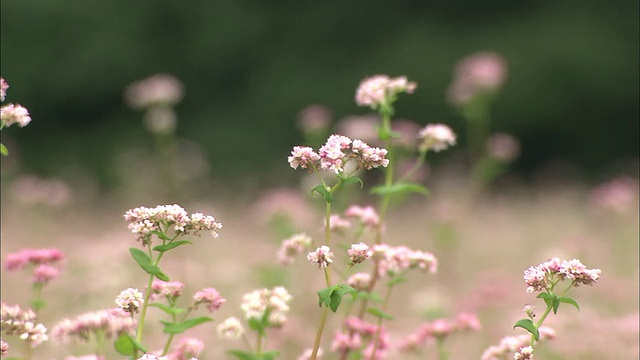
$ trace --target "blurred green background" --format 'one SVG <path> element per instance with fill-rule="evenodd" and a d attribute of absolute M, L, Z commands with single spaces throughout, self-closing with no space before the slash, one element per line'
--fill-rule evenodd
<path fill-rule="evenodd" d="M 415 94 L 402 97 L 397 104 L 397 117 L 415 120 L 421 124 L 443 121 L 460 134 L 459 143 L 464 146 L 464 122 L 444 98 L 457 61 L 477 51 L 496 51 L 508 60 L 509 78 L 493 110 L 492 130 L 512 133 L 522 141 L 522 155 L 514 169 L 525 176 L 558 159 L 573 166 L 586 180 L 599 181 L 617 171 L 637 171 L 639 133 L 639 33 L 638 0 L 460 1 L 305 0 L 272 2 L 238 0 L 190 1 L 5 0 L 1 2 L 1 73 L 10 86 L 6 102 L 19 103 L 28 108 L 34 121 L 23 129 L 12 127 L 2 132 L 3 141 L 20 163 L 21 171 L 63 178 L 67 168 L 83 165 L 106 190 L 121 181 L 114 169 L 115 155 L 128 148 L 153 148 L 152 140 L 140 120 L 141 113 L 128 109 L 123 101 L 123 89 L 132 82 L 160 72 L 173 74 L 185 84 L 185 99 L 177 106 L 179 136 L 194 141 L 205 150 L 212 178 L 231 183 L 260 176 L 271 181 L 290 174 L 285 156 L 303 139 L 295 125 L 297 112 L 311 103 L 330 106 L 336 119 L 369 111 L 356 106 L 353 100 L 356 87 L 362 78 L 380 73 L 396 76 L 405 75 L 419 84 Z"/>

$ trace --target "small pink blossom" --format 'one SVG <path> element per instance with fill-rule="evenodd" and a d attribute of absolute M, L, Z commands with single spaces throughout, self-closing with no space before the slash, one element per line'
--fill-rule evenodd
<path fill-rule="evenodd" d="M 58 277 L 61 271 L 56 267 L 45 264 L 41 264 L 34 270 L 32 282 L 39 284 L 46 284 L 50 281 Z"/>
<path fill-rule="evenodd" d="M 16 335 L 19 339 L 28 343 L 32 348 L 40 345 L 48 340 L 47 329 L 44 325 L 36 322 L 36 317 L 34 312 L 30 310 L 23 310 L 18 306 L 8 306 L 5 302 L 0 302 L 0 324 L 2 329 L 2 333 L 8 335 Z"/>
<path fill-rule="evenodd" d="M 127 312 L 132 314 L 137 313 L 144 302 L 144 298 L 142 293 L 137 289 L 129 288 L 122 291 L 118 296 L 115 301 L 119 308 Z"/>
<path fill-rule="evenodd" d="M 351 222 L 347 219 L 341 217 L 340 215 L 336 214 L 331 214 L 329 222 L 331 231 L 340 232 L 341 232 L 347 229 L 351 228 Z M 323 226 L 324 228 L 324 223 Z"/>
<path fill-rule="evenodd" d="M 487 52 L 483 52 L 471 55 L 459 62 L 456 68 L 455 77 L 448 91 L 448 97 L 450 102 L 455 105 L 461 105 L 473 100 L 479 93 L 495 91 L 501 87 L 505 80 L 507 75 L 507 69 L 506 62 L 503 57 L 495 53 Z"/>
<path fill-rule="evenodd" d="M 270 290 L 268 289 L 260 289 L 244 295 L 242 301 L 241 308 L 245 314 L 245 318 L 249 320 L 251 319 L 262 320 L 267 313 L 269 314 L 268 321 L 268 326 L 273 327 L 280 327 L 287 322 L 287 315 L 290 309 L 288 305 L 292 298 L 288 291 L 283 287 L 276 287 Z"/>
<path fill-rule="evenodd" d="M 327 130 L 331 122 L 331 116 L 332 118 L 331 110 L 325 106 L 315 104 L 317 105 L 311 105 L 301 110 L 298 115 L 298 124 L 304 133 L 309 133 L 317 131 Z"/>
<path fill-rule="evenodd" d="M 494 158 L 503 162 L 510 162 L 517 158 L 520 152 L 520 144 L 516 138 L 506 133 L 495 133 L 489 137 L 486 144 L 487 154 Z"/>
<path fill-rule="evenodd" d="M 7 270 L 21 269 L 28 264 L 36 265 L 47 264 L 54 264 L 64 259 L 64 254 L 56 248 L 40 249 L 34 249 L 26 248 L 16 252 L 7 254 L 5 260 L 5 266 Z"/>
<path fill-rule="evenodd" d="M 103 336 L 108 339 L 115 338 L 124 333 L 132 334 L 135 329 L 136 323 L 127 312 L 119 308 L 103 310 L 93 312 L 83 313 L 72 320 L 68 319 L 63 320 L 56 325 L 52 331 L 52 336 L 64 343 L 70 342 L 72 340 L 88 341 L 95 336 Z"/>
<path fill-rule="evenodd" d="M 4 80 L 6 79 L 0 77 L 0 101 L 4 101 L 6 97 L 6 92 L 9 87 L 8 83 Z"/>
<path fill-rule="evenodd" d="M 278 252 L 278 259 L 281 265 L 288 265 L 292 263 L 297 255 L 303 252 L 311 243 L 311 239 L 307 234 L 299 233 L 301 234 L 296 234 L 287 239 L 283 241 Z"/>
<path fill-rule="evenodd" d="M 8 127 L 14 124 L 18 124 L 18 126 L 23 127 L 27 125 L 31 122 L 31 118 L 27 109 L 22 106 L 18 104 L 9 104 L 0 108 L 0 121 L 3 127 Z"/>
<path fill-rule="evenodd" d="M 177 281 L 170 282 L 166 282 L 161 280 L 155 280 L 152 282 L 151 293 L 151 297 L 154 298 L 161 296 L 174 299 L 181 296 L 185 285 L 181 282 Z"/>
<path fill-rule="evenodd" d="M 416 83 L 408 81 L 404 76 L 394 78 L 390 78 L 386 75 L 377 75 L 363 79 L 356 90 L 355 100 L 358 106 L 365 106 L 376 109 L 384 104 L 389 104 L 393 102 L 399 93 L 405 92 L 409 94 L 413 93 L 416 87 Z"/>
<path fill-rule="evenodd" d="M 601 269 L 587 269 L 577 258 L 570 261 L 564 260 L 557 258 L 553 258 L 535 267 L 531 267 L 524 271 L 524 279 L 527 285 L 527 292 L 546 291 L 550 291 L 558 280 L 568 279 L 572 281 L 572 285 L 576 287 L 580 285 L 593 285 L 600 277 Z"/>
<path fill-rule="evenodd" d="M 352 244 L 351 248 L 348 251 L 349 259 L 351 264 L 357 264 L 363 262 L 371 256 L 372 252 L 367 244 L 361 242 L 357 244 Z"/>
<path fill-rule="evenodd" d="M 245 331 L 244 327 L 238 319 L 234 317 L 230 317 L 225 320 L 220 324 L 218 325 L 217 330 L 219 337 L 226 339 L 238 339 L 243 336 Z"/>
<path fill-rule="evenodd" d="M 331 346 L 331 350 L 335 352 L 341 352 L 354 350 L 358 350 L 362 345 L 362 339 L 360 334 L 356 332 L 344 332 L 340 330 L 335 333 L 333 338 Z"/>
<path fill-rule="evenodd" d="M 333 261 L 334 256 L 329 247 L 324 245 L 319 247 L 313 252 L 309 252 L 307 259 L 312 263 L 317 264 L 320 269 L 328 267 Z"/>
<path fill-rule="evenodd" d="M 480 358 L 482 360 L 500 360 L 505 359 L 505 356 L 511 355 L 530 345 L 531 337 L 530 335 L 523 334 L 516 336 L 509 336 L 501 339 L 498 345 L 491 346 L 484 351 Z M 540 336 L 540 340 L 550 340 L 554 337 L 548 335 L 556 333 L 553 330 L 545 326 L 539 327 Z"/>
<path fill-rule="evenodd" d="M 223 298 L 216 289 L 212 288 L 205 288 L 195 294 L 194 295 L 195 305 L 206 303 L 208 311 L 212 312 L 219 309 L 222 305 L 226 303 L 226 299 Z"/>
<path fill-rule="evenodd" d="M 456 144 L 456 134 L 447 125 L 441 124 L 429 124 L 420 131 L 418 137 L 420 140 L 420 146 L 419 144 L 420 151 L 432 150 L 438 152 Z"/>
<path fill-rule="evenodd" d="M 625 215 L 634 214 L 638 208 L 638 180 L 628 176 L 623 176 L 611 180 L 599 185 L 592 190 L 589 195 L 589 205 L 594 209 L 620 215 Z"/>
<path fill-rule="evenodd" d="M 529 346 L 527 346 L 519 349 L 519 350 L 514 356 L 514 360 L 532 360 L 534 359 L 533 352 L 533 347 Z"/>
<path fill-rule="evenodd" d="M 347 284 L 352 287 L 359 291 L 364 291 L 369 289 L 371 282 L 371 275 L 367 273 L 355 273 L 347 279 Z"/>
<path fill-rule="evenodd" d="M 178 342 L 177 346 L 177 350 L 169 356 L 169 360 L 187 360 L 193 358 L 199 357 L 204 349 L 204 343 L 200 340 L 196 338 L 184 337 Z"/>
<path fill-rule="evenodd" d="M 351 205 L 345 212 L 345 216 L 356 219 L 365 225 L 371 228 L 375 228 L 379 225 L 380 219 L 374 207 L 370 206 L 361 207 L 356 205 Z"/>
<path fill-rule="evenodd" d="M 291 167 L 295 169 L 299 167 L 305 169 L 309 169 L 310 171 L 318 169 L 320 166 L 320 157 L 312 148 L 308 147 L 299 146 L 295 146 L 292 151 L 290 156 L 288 157 L 288 161 Z"/>

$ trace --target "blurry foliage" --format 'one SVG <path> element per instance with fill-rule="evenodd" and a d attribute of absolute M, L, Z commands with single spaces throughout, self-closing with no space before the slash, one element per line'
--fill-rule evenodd
<path fill-rule="evenodd" d="M 501 53 L 509 63 L 509 79 L 493 111 L 493 130 L 512 133 L 523 141 L 523 155 L 518 166 L 526 173 L 553 159 L 563 158 L 594 176 L 618 159 L 638 157 L 638 89 L 639 61 L 638 2 L 625 0 L 449 2 L 445 1 L 307 0 L 273 2 L 236 0 L 179 2 L 166 0 L 134 1 L 22 0 L 1 2 L 1 73 L 10 85 L 7 101 L 19 103 L 28 108 L 34 121 L 24 129 L 3 132 L 16 146 L 24 171 L 58 175 L 77 164 L 86 165 L 106 189 L 119 181 L 113 170 L 114 155 L 129 147 L 152 148 L 152 142 L 143 127 L 139 113 L 129 110 L 122 101 L 123 89 L 132 82 L 160 72 L 173 74 L 185 84 L 186 97 L 177 108 L 180 136 L 196 141 L 207 151 L 213 178 L 235 183 L 242 174 L 269 182 L 281 178 L 288 167 L 286 156 L 302 138 L 295 126 L 296 113 L 308 104 L 321 103 L 333 109 L 335 118 L 367 112 L 354 104 L 353 97 L 360 79 L 374 74 L 405 75 L 419 84 L 416 93 L 399 102 L 397 117 L 412 119 L 420 123 L 446 122 L 462 135 L 464 123 L 444 99 L 457 60 L 474 52 L 487 50 Z"/>

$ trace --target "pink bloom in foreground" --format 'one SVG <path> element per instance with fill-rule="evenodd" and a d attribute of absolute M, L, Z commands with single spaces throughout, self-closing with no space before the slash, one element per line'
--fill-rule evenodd
<path fill-rule="evenodd" d="M 18 126 L 23 127 L 27 125 L 31 122 L 31 118 L 27 109 L 18 104 L 9 104 L 0 108 L 0 120 L 3 127 L 8 127 L 14 124 L 18 124 Z"/>
<path fill-rule="evenodd" d="M 408 81 L 407 77 L 401 76 L 402 77 L 391 78 L 386 75 L 376 75 L 362 80 L 356 91 L 355 100 L 357 105 L 370 107 L 375 109 L 384 104 L 389 104 L 393 102 L 398 94 L 404 92 L 412 94 L 416 87 L 416 83 Z"/>
<path fill-rule="evenodd" d="M 31 347 L 35 347 L 48 340 L 47 329 L 44 325 L 36 322 L 35 312 L 28 310 L 23 310 L 18 306 L 8 306 L 5 302 L 0 302 L 0 323 L 3 334 L 10 335 L 16 335 L 19 339 L 27 342 Z"/>
<path fill-rule="evenodd" d="M 319 247 L 313 252 L 309 252 L 307 259 L 312 263 L 317 264 L 320 269 L 328 267 L 333 261 L 334 254 L 333 254 L 328 246 L 324 246 Z"/>
<path fill-rule="evenodd" d="M 441 124 L 430 124 L 420 130 L 418 137 L 420 140 L 420 146 L 419 144 L 420 151 L 425 151 L 430 150 L 438 152 L 456 144 L 456 134 L 447 125 Z"/>
<path fill-rule="evenodd" d="M 318 169 L 320 165 L 320 157 L 313 149 L 309 147 L 295 146 L 292 151 L 291 156 L 287 157 L 291 167 L 295 169 L 299 167 L 305 169 L 309 169 L 310 171 Z"/>
<path fill-rule="evenodd" d="M 357 244 L 352 244 L 351 248 L 348 251 L 349 259 L 351 264 L 357 264 L 363 262 L 371 256 L 372 252 L 367 244 L 361 242 Z"/>
<path fill-rule="evenodd" d="M 571 280 L 572 286 L 577 287 L 581 285 L 593 285 L 600 277 L 601 269 L 587 269 L 577 258 L 569 261 L 557 258 L 553 258 L 535 267 L 531 267 L 524 271 L 524 279 L 527 286 L 527 292 L 531 292 L 550 291 L 555 283 L 560 280 L 566 279 Z"/>
<path fill-rule="evenodd" d="M 194 295 L 195 304 L 197 305 L 203 303 L 207 305 L 207 309 L 211 312 L 219 309 L 222 305 L 226 303 L 226 299 L 222 298 L 222 297 L 216 289 L 212 288 L 205 288 Z"/>

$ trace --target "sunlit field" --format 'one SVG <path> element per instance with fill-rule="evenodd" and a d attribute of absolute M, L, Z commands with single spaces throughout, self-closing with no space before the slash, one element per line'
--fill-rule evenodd
<path fill-rule="evenodd" d="M 5 306 L 38 307 L 36 323 L 46 326 L 48 339 L 32 348 L 16 334 L 8 334 L 7 320 L 3 318 L 3 341 L 8 344 L 8 357 L 31 359 L 68 359 L 96 353 L 91 359 L 153 358 L 186 359 L 512 359 L 534 350 L 536 359 L 636 359 L 639 355 L 638 179 L 620 175 L 594 185 L 565 173 L 559 164 L 527 180 L 509 172 L 505 152 L 482 151 L 488 136 L 479 128 L 468 149 L 456 147 L 456 135 L 444 124 L 410 130 L 410 147 L 400 143 L 407 131 L 391 126 L 394 101 L 412 94 L 416 85 L 398 77 L 384 84 L 390 88 L 377 100 L 363 90 L 371 79 L 362 81 L 355 101 L 379 114 L 370 147 L 343 126 L 344 136 L 320 136 L 310 131 L 304 135 L 309 144 L 291 144 L 291 154 L 282 154 L 282 160 L 299 177 L 296 186 L 259 188 L 238 192 L 192 169 L 207 164 L 183 162 L 185 147 L 167 147 L 167 113 L 145 116 L 150 133 L 158 140 L 155 152 L 117 156 L 124 184 L 107 195 L 88 179 L 78 175 L 73 180 L 43 179 L 20 172 L 19 155 L 10 154 L 2 163 L 2 297 L 4 318 Z M 82 339 L 74 335 L 61 336 L 60 324 L 81 314 L 117 307 L 135 322 L 128 330 L 96 347 L 96 338 Z M 17 265 L 15 256 L 25 249 L 57 249 L 64 255 L 52 272 L 33 279 L 34 256 Z M 159 279 L 183 282 L 182 295 L 171 299 L 171 309 L 148 304 L 163 298 L 149 299 L 148 283 Z M 191 216 L 180 231 L 167 216 L 149 233 L 156 206 L 176 204 Z M 245 295 L 259 289 L 269 289 L 280 304 L 251 318 Z M 561 270 L 547 270 L 554 281 L 542 279 L 539 288 L 524 271 L 555 258 Z M 493 358 L 486 351 L 509 337 L 525 336 L 526 342 Z M 195 299 L 197 307 L 185 312 L 203 322 L 186 326 L 174 306 L 185 309 L 194 305 L 193 295 L 206 288 L 214 298 Z M 476 105 L 459 98 L 457 105 L 473 125 L 482 124 Z M 361 288 L 350 279 L 354 273 L 370 274 L 374 279 Z M 243 330 L 222 327 L 231 316 L 239 319 Z M 286 247 L 298 233 L 311 241 Z M 586 267 L 575 266 L 575 274 L 565 267 L 576 258 Z M 428 166 L 431 155 L 439 157 L 438 165 Z M 184 338 L 197 344 L 185 351 Z M 368 331 L 349 327 L 355 321 Z M 548 304 L 538 294 L 552 297 Z M 276 294 L 283 286 L 288 295 Z M 405 170 L 400 160 L 410 160 Z M 191 242 L 170 248 L 182 240 Z M 329 291 L 324 303 L 322 289 Z M 139 294 L 145 301 L 132 301 Z"/>

